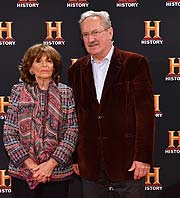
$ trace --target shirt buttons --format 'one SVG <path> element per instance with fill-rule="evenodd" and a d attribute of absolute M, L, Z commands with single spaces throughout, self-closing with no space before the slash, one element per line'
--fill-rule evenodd
<path fill-rule="evenodd" d="M 104 118 L 104 116 L 100 115 L 97 117 L 99 120 Z"/>

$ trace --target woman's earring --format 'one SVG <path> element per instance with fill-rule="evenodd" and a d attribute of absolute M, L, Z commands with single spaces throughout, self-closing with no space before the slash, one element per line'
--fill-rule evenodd
<path fill-rule="evenodd" d="M 34 75 L 33 71 L 31 70 L 28 72 L 32 75 Z"/>

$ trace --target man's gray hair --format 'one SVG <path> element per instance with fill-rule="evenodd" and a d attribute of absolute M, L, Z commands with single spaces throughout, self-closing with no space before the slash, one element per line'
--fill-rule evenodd
<path fill-rule="evenodd" d="M 111 22 L 109 14 L 107 11 L 95 11 L 89 10 L 91 11 L 87 11 L 82 14 L 79 21 L 80 27 L 82 23 L 86 18 L 90 17 L 94 17 L 96 16 L 100 18 L 101 20 L 102 25 L 106 28 L 111 27 Z"/>

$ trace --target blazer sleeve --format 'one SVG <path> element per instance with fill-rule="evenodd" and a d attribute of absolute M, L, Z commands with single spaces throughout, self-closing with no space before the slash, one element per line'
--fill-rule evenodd
<path fill-rule="evenodd" d="M 133 90 L 133 98 L 135 111 L 136 123 L 136 130 L 135 149 L 134 160 L 151 164 L 153 163 L 153 156 L 154 136 L 155 126 L 154 105 L 154 98 L 153 94 L 152 83 L 149 66 L 148 62 L 145 57 L 141 57 L 137 65 L 136 74 L 132 84 Z"/>

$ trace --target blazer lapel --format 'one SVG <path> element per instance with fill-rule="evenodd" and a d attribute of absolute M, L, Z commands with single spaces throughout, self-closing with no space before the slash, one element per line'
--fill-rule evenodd
<path fill-rule="evenodd" d="M 109 67 L 106 78 L 104 84 L 101 100 L 102 101 L 105 96 L 107 92 L 114 83 L 114 82 L 120 74 L 121 70 L 123 66 L 121 56 L 119 56 L 119 54 L 116 48 L 115 48 L 113 53 Z"/>
<path fill-rule="evenodd" d="M 118 54 L 120 53 L 118 49 L 116 48 L 114 48 L 114 50 L 109 67 L 106 78 L 104 84 L 101 100 L 102 101 L 105 96 L 107 92 L 119 75 L 123 66 L 121 56 Z M 87 58 L 86 63 L 83 65 L 82 70 L 82 76 L 83 82 L 88 89 L 93 100 L 95 100 L 98 104 L 98 101 L 96 97 L 96 92 L 93 75 L 92 69 L 92 65 L 90 59 L 90 54 Z"/>
<path fill-rule="evenodd" d="M 82 70 L 82 73 L 83 83 L 85 83 L 85 85 L 88 89 L 90 93 L 90 94 L 92 97 L 92 99 L 97 101 L 96 96 L 96 91 L 94 81 L 92 69 L 92 65 L 90 60 L 90 56 L 88 56 L 88 59 L 86 65 L 85 64 Z"/>

